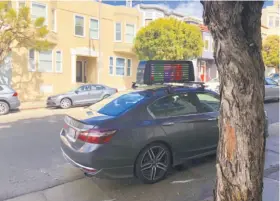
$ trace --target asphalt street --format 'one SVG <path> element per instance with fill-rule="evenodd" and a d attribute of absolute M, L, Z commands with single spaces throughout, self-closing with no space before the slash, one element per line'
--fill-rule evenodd
<path fill-rule="evenodd" d="M 52 116 L 32 118 L 33 119 L 22 119 L 17 121 L 6 123 L 1 123 L 4 119 L 0 119 L 0 159 L 1 163 L 0 168 L 0 201 L 10 198 L 29 193 L 38 191 L 83 178 L 83 174 L 78 170 L 65 162 L 61 154 L 58 135 L 63 123 L 63 119 L 64 115 L 57 114 Z M 198 200 L 212 194 L 212 190 L 215 179 L 215 157 L 208 157 L 201 160 L 191 161 L 182 171 L 174 170 L 166 180 L 154 185 L 146 185 L 140 184 L 137 180 L 131 179 L 114 181 L 106 180 L 93 179 L 94 183 L 103 191 L 106 191 L 110 198 L 125 201 L 137 200 L 141 196 L 141 201 L 156 200 L 171 200 L 175 201 L 174 196 L 181 200 L 183 196 L 187 200 Z M 265 105 L 269 118 L 269 123 L 279 122 L 279 103 L 270 103 Z"/>

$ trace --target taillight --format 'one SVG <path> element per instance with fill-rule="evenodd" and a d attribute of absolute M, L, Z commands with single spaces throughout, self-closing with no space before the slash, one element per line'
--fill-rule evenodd
<path fill-rule="evenodd" d="M 16 92 L 12 95 L 15 97 L 19 96 L 18 95 L 18 93 Z"/>
<path fill-rule="evenodd" d="M 95 129 L 91 129 L 91 130 L 80 132 L 78 138 L 80 140 L 88 143 L 99 144 L 103 144 L 109 142 L 113 136 L 116 132 L 116 130 L 105 130 Z"/>

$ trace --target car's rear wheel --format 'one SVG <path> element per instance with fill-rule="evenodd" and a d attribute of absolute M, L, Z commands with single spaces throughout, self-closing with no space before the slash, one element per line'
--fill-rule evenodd
<path fill-rule="evenodd" d="M 144 183 L 148 184 L 152 184 L 157 182 L 165 178 L 171 166 L 171 153 L 167 146 L 161 143 L 152 143 L 143 149 L 140 153 L 136 161 L 135 166 L 135 173 L 138 179 L 139 179 Z"/>
<path fill-rule="evenodd" d="M 72 103 L 70 99 L 68 98 L 63 98 L 60 103 L 60 107 L 64 109 L 67 109 L 71 107 L 72 105 Z"/>
<path fill-rule="evenodd" d="M 103 96 L 102 100 L 108 98 L 110 95 L 107 94 Z"/>
<path fill-rule="evenodd" d="M 0 115 L 4 115 L 8 113 L 10 109 L 9 105 L 7 105 L 9 104 L 3 101 L 0 101 Z"/>

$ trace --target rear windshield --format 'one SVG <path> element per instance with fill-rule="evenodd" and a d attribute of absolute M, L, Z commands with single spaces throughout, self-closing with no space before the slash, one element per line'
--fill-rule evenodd
<path fill-rule="evenodd" d="M 117 116 L 125 112 L 136 105 L 146 97 L 145 93 L 137 92 L 133 92 L 131 93 L 122 93 L 114 95 L 105 100 L 98 103 L 97 104 L 90 107 L 93 110 L 97 111 L 98 113 L 110 116 Z"/>

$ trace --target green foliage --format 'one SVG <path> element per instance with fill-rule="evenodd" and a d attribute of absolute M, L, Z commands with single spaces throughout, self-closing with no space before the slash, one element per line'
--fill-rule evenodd
<path fill-rule="evenodd" d="M 37 50 L 42 50 L 49 49 L 51 44 L 44 38 L 47 36 L 48 32 L 47 28 L 44 24 L 45 21 L 44 18 L 39 18 L 34 21 L 31 20 L 30 13 L 30 9 L 27 7 L 20 8 L 18 12 L 11 7 L 11 1 L 1 1 L 0 4 L 0 62 L 15 48 L 25 47 L 28 48 L 33 48 Z"/>
<path fill-rule="evenodd" d="M 134 42 L 134 49 L 140 60 L 183 60 L 194 59 L 202 54 L 203 42 L 201 33 L 199 27 L 192 25 L 186 23 L 173 18 L 162 18 L 151 22 L 146 26 L 140 29 L 138 32 Z"/>
<path fill-rule="evenodd" d="M 269 67 L 279 68 L 279 51 L 280 45 L 279 40 L 279 36 L 275 35 L 271 35 L 273 36 L 268 36 L 263 42 L 263 46 L 262 53 L 265 65 Z"/>

